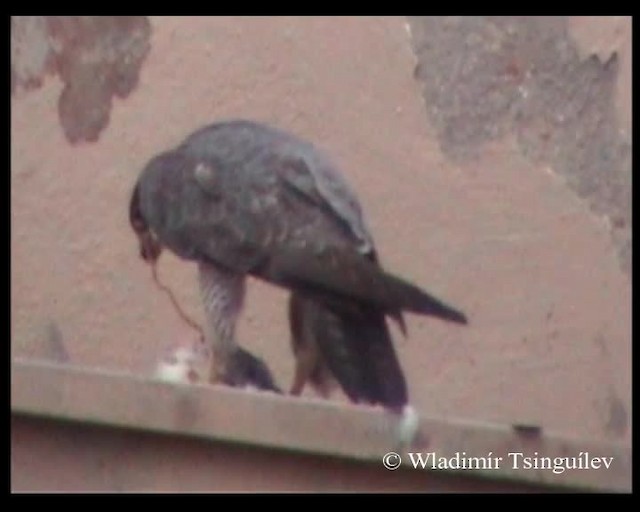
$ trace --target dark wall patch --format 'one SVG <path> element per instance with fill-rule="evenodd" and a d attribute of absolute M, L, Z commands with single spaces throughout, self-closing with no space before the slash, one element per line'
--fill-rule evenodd
<path fill-rule="evenodd" d="M 612 389 L 607 398 L 608 412 L 605 427 L 606 431 L 620 437 L 624 436 L 627 432 L 629 420 L 629 415 L 625 406 L 625 405 Z"/>
<path fill-rule="evenodd" d="M 567 31 L 567 19 L 560 17 L 410 17 L 409 21 L 417 60 L 416 76 L 421 82 L 428 115 L 437 132 L 442 149 L 452 159 L 471 158 L 481 145 L 508 132 L 516 133 L 522 153 L 537 162 L 549 164 L 579 196 L 587 199 L 593 211 L 608 218 L 622 267 L 630 276 L 631 266 L 631 142 L 619 131 L 615 117 L 614 90 L 619 64 L 615 53 L 607 62 L 601 62 L 595 55 L 583 61 Z"/>
<path fill-rule="evenodd" d="M 53 319 L 49 319 L 46 324 L 45 330 L 46 330 L 45 338 L 46 342 L 46 353 L 47 359 L 59 362 L 68 363 L 72 360 L 66 348 L 61 330 L 57 322 Z"/>
<path fill-rule="evenodd" d="M 61 125 L 69 142 L 96 141 L 108 123 L 113 96 L 123 98 L 129 95 L 137 84 L 142 63 L 150 48 L 151 27 L 147 18 L 131 16 L 103 17 L 11 17 L 11 79 L 12 95 L 20 88 L 29 89 L 41 86 L 46 73 L 57 73 L 65 85 L 59 99 L 58 107 Z"/>

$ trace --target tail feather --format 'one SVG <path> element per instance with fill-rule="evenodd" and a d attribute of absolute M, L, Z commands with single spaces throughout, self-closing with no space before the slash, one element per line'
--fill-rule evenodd
<path fill-rule="evenodd" d="M 350 251 L 332 248 L 312 254 L 308 251 L 296 250 L 284 250 L 270 258 L 268 264 L 259 269 L 258 274 L 269 280 L 303 292 L 348 297 L 358 302 L 367 304 L 397 318 L 401 311 L 408 311 L 437 317 L 452 322 L 466 324 L 468 319 L 462 312 L 446 304 L 420 288 L 398 277 L 388 273 L 375 263 Z"/>
<path fill-rule="evenodd" d="M 298 329 L 293 335 L 299 337 L 294 342 L 299 347 L 305 344 L 315 344 L 319 359 L 316 364 L 324 365 L 340 384 L 346 395 L 354 402 L 363 402 L 373 404 L 380 404 L 392 410 L 401 410 L 408 400 L 406 381 L 395 352 L 383 312 L 373 307 L 351 301 L 320 301 L 311 296 L 304 296 L 295 292 L 291 298 L 290 314 L 297 316 L 293 321 L 299 325 L 304 325 L 304 329 Z"/>

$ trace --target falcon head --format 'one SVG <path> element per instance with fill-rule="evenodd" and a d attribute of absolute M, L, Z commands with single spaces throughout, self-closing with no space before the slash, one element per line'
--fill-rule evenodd
<path fill-rule="evenodd" d="M 162 251 L 162 245 L 158 239 L 151 231 L 147 222 L 142 214 L 139 202 L 139 187 L 136 186 L 131 197 L 129 209 L 129 218 L 130 224 L 139 241 L 140 257 L 145 261 L 152 264 L 156 262 Z"/>

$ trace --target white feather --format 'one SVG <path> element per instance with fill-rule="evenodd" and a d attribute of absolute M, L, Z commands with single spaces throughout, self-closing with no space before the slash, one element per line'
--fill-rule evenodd
<path fill-rule="evenodd" d="M 398 425 L 397 432 L 397 439 L 402 446 L 408 446 L 412 444 L 416 437 L 419 427 L 419 417 L 415 409 L 410 405 L 408 404 L 404 406 Z"/>

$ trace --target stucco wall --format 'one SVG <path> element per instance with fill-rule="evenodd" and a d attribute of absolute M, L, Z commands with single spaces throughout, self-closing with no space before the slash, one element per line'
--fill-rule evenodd
<path fill-rule="evenodd" d="M 332 154 L 359 195 L 385 265 L 466 311 L 471 325 L 463 328 L 409 314 L 409 340 L 393 330 L 415 406 L 429 414 L 535 425 L 581 437 L 629 441 L 631 428 L 630 137 L 630 19 L 517 19 L 508 23 L 491 19 L 319 18 L 159 18 L 118 20 L 13 18 L 12 23 L 11 189 L 11 355 L 69 361 L 74 364 L 149 372 L 166 345 L 190 333 L 151 282 L 149 269 L 138 259 L 136 242 L 128 226 L 127 206 L 134 179 L 147 160 L 200 126 L 218 119 L 242 117 L 265 121 L 308 138 Z M 238 335 L 243 344 L 264 356 L 285 388 L 292 376 L 283 291 L 252 281 Z M 193 267 L 167 254 L 161 259 L 160 273 L 192 315 L 201 317 Z M 568 125 L 548 117 L 565 104 L 572 104 Z M 524 97 L 529 94 L 543 102 L 547 111 Z M 579 129 L 582 122 L 594 127 L 583 134 Z M 598 153 L 583 152 L 597 144 Z"/>

